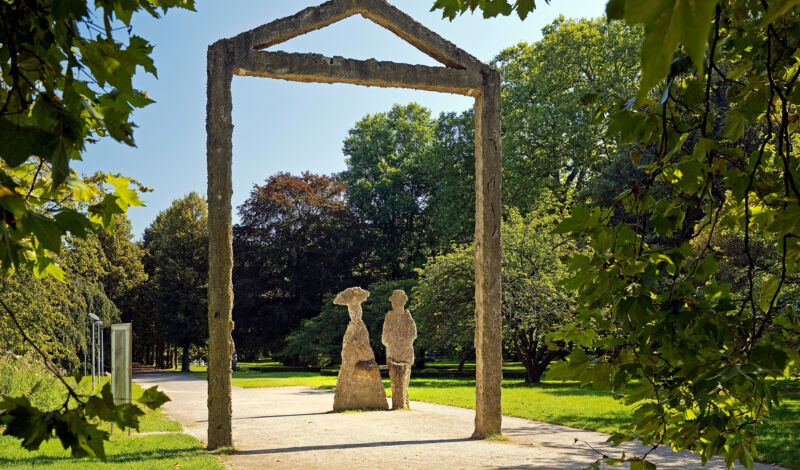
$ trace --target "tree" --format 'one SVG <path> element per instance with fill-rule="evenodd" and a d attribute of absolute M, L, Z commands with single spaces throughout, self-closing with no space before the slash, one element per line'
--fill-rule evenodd
<path fill-rule="evenodd" d="M 159 214 L 151 225 L 144 231 L 143 246 L 147 253 L 145 265 L 152 280 L 156 295 L 158 319 L 170 343 L 181 347 L 183 352 L 182 371 L 189 371 L 190 347 L 202 345 L 208 336 L 206 291 L 208 272 L 208 223 L 206 202 L 194 191 L 182 198 L 174 201 L 170 207 Z"/>
<path fill-rule="evenodd" d="M 121 311 L 123 319 L 130 320 L 139 306 L 137 298 L 137 289 L 149 279 L 143 265 L 145 252 L 141 245 L 133 241 L 132 227 L 129 219 L 122 214 L 115 217 L 113 231 L 109 232 L 104 231 L 98 232 L 97 236 L 107 263 L 106 271 L 101 280 L 105 293 Z"/>
<path fill-rule="evenodd" d="M 461 113 L 441 113 L 435 123 L 432 145 L 419 155 L 421 175 L 424 181 L 426 195 L 422 212 L 428 230 L 430 230 L 431 248 L 432 252 L 442 252 L 454 243 L 467 243 L 473 239 L 475 227 L 475 190 L 474 186 L 475 162 L 474 111 L 470 110 Z"/>
<path fill-rule="evenodd" d="M 234 292 L 237 300 L 233 313 L 237 326 L 236 343 L 241 352 L 255 357 L 262 353 L 277 352 L 282 348 L 287 335 L 305 320 L 319 313 L 324 294 L 369 281 L 372 273 L 370 247 L 366 244 L 364 230 L 347 201 L 347 189 L 338 177 L 311 174 L 307 172 L 298 177 L 283 172 L 272 176 L 262 185 L 255 185 L 249 198 L 239 208 L 241 222 L 234 229 Z"/>
<path fill-rule="evenodd" d="M 80 238 L 101 227 L 111 229 L 114 214 L 125 213 L 129 206 L 141 204 L 129 179 L 108 174 L 103 184 L 88 184 L 78 179 L 70 168 L 70 160 L 79 159 L 86 143 L 107 136 L 133 146 L 131 112 L 150 103 L 146 94 L 132 88 L 132 77 L 138 66 L 155 75 L 155 68 L 150 56 L 153 47 L 143 38 L 129 34 L 132 15 L 142 10 L 155 17 L 173 7 L 193 9 L 193 0 L 133 0 L 124 3 L 44 0 L 36 2 L 3 2 L 0 6 L 0 45 L 0 181 L 0 262 L 0 275 L 5 282 L 13 271 L 27 271 L 38 277 L 51 275 L 63 281 L 65 272 L 57 264 L 56 257 L 61 250 L 63 237 L 68 233 Z M 59 410 L 45 415 L 23 397 L 4 397 L 0 404 L 0 422 L 5 428 L 4 434 L 22 438 L 24 448 L 37 449 L 43 441 L 56 437 L 77 457 L 105 457 L 103 443 L 110 435 L 88 420 L 100 419 L 115 422 L 119 427 L 137 426 L 141 411 L 133 404 L 115 406 L 110 396 L 82 398 L 61 377 L 46 355 L 26 333 L 14 311 L 7 303 L 0 302 L 6 316 L 22 338 L 33 348 L 68 391 L 70 397 Z M 139 402 L 156 408 L 167 399 L 153 389 L 147 391 Z M 129 33 L 124 43 L 113 36 L 119 25 L 124 25 Z M 107 191 L 105 183 L 115 189 Z"/>
<path fill-rule="evenodd" d="M 551 348 L 545 337 L 569 321 L 573 309 L 572 296 L 556 284 L 567 271 L 561 260 L 575 250 L 573 243 L 564 236 L 552 236 L 550 232 L 557 222 L 557 214 L 549 213 L 547 207 L 557 205 L 551 201 L 524 217 L 515 209 L 511 209 L 503 227 L 503 282 L 504 286 L 502 312 L 506 345 L 522 362 L 526 370 L 526 382 L 538 383 L 550 362 L 565 355 L 565 348 Z M 413 293 L 413 308 L 420 326 L 421 346 L 437 350 L 455 351 L 459 358 L 459 369 L 474 350 L 474 249 L 470 244 L 453 248 L 452 253 L 431 258 L 420 272 L 419 282 Z"/>
<path fill-rule="evenodd" d="M 421 156 L 430 149 L 433 143 L 434 124 L 429 110 L 415 103 L 404 106 L 394 105 L 389 112 L 366 116 L 349 131 L 344 143 L 343 152 L 346 156 L 347 169 L 341 173 L 341 177 L 347 187 L 350 205 L 356 210 L 362 222 L 369 227 L 379 266 L 387 266 L 389 279 L 398 279 L 409 276 L 424 260 L 429 253 L 430 235 L 423 213 L 424 204 L 429 195 L 420 167 Z"/>
<path fill-rule="evenodd" d="M 17 313 L 16 318 L 24 326 L 26 333 L 47 354 L 50 359 L 66 370 L 74 370 L 82 363 L 78 353 L 87 351 L 90 319 L 86 312 L 96 313 L 106 325 L 119 321 L 119 311 L 113 302 L 105 295 L 100 278 L 107 263 L 96 237 L 91 235 L 86 238 L 68 238 L 58 261 L 64 272 L 64 280 L 60 281 L 50 277 L 36 278 L 32 273 L 22 270 L 5 279 L 0 299 Z M 0 316 L 0 350 L 22 355 L 32 352 L 31 346 L 27 344 L 8 316 Z"/>
<path fill-rule="evenodd" d="M 450 253 L 430 257 L 428 261 L 419 271 L 419 281 L 411 296 L 411 308 L 418 326 L 419 337 L 417 341 L 422 349 L 439 353 L 452 354 L 459 359 L 458 371 L 462 371 L 464 363 L 474 354 L 474 332 L 475 326 L 474 309 L 474 247 L 470 245 L 453 245 Z"/>
<path fill-rule="evenodd" d="M 611 437 L 616 442 L 636 439 L 653 446 L 664 445 L 701 452 L 704 464 L 717 453 L 723 454 L 729 467 L 737 460 L 750 469 L 756 452 L 756 426 L 780 401 L 776 380 L 800 370 L 800 318 L 791 302 L 800 258 L 800 192 L 798 188 L 797 126 L 798 72 L 796 57 L 800 19 L 797 2 L 732 0 L 700 2 L 609 0 L 608 17 L 644 27 L 638 95 L 609 108 L 609 131 L 623 142 L 637 142 L 654 148 L 654 159 L 641 161 L 641 168 L 647 175 L 643 184 L 630 187 L 618 197 L 629 218 L 623 221 L 612 220 L 613 210 L 576 208 L 557 230 L 588 238 L 592 253 L 573 259 L 568 286 L 579 291 L 577 326 L 560 337 L 602 350 L 590 359 L 583 349 L 577 349 L 554 372 L 610 387 L 629 404 L 638 403 L 636 419 L 630 428 Z M 719 270 L 720 257 L 712 243 L 717 233 L 725 235 L 739 232 L 746 266 L 740 291 Z M 513 5 L 503 0 L 489 5 L 470 0 L 472 7 L 485 7 L 484 14 L 510 13 L 515 8 L 523 18 L 534 3 L 520 0 Z M 763 272 L 758 268 L 755 250 L 761 244 L 774 253 Z M 452 16 L 466 5 L 458 0 L 439 0 L 436 5 Z M 642 457 L 626 458 L 640 468 L 654 468 Z M 651 190 L 659 182 L 671 190 L 665 197 Z M 726 96 L 730 106 L 714 106 L 717 96 Z M 631 153 L 632 161 L 640 162 L 640 154 Z M 648 237 L 652 230 L 659 236 L 655 242 Z"/>
<path fill-rule="evenodd" d="M 493 61 L 503 77 L 503 169 L 504 205 L 518 208 L 524 213 L 538 205 L 539 198 L 551 192 L 563 203 L 585 188 L 588 181 L 609 162 L 619 150 L 615 140 L 606 134 L 607 124 L 598 110 L 634 93 L 639 70 L 638 49 L 641 43 L 640 28 L 632 28 L 618 22 L 609 23 L 601 19 L 567 20 L 561 17 L 542 30 L 543 38 L 532 44 L 522 43 L 501 52 Z"/>

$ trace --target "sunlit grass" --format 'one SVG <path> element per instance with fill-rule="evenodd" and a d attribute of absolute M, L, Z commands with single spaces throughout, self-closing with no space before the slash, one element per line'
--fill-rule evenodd
<path fill-rule="evenodd" d="M 127 430 L 123 431 L 116 427 L 109 441 L 104 444 L 108 463 L 85 459 L 77 460 L 72 458 L 69 451 L 64 449 L 56 438 L 46 442 L 36 451 L 27 451 L 20 446 L 20 440 L 12 437 L 0 436 L 0 469 L 7 470 L 38 468 L 76 470 L 115 469 L 130 469 L 137 470 L 186 468 L 199 469 L 223 469 L 218 459 L 204 450 L 201 443 L 191 436 L 182 433 L 180 424 L 172 420 L 161 411 L 142 407 L 145 413 L 140 419 L 139 433 L 166 433 L 164 434 L 138 434 L 134 429 L 130 438 Z M 91 394 L 91 378 L 85 378 L 75 387 L 79 394 Z M 132 392 L 134 400 L 142 395 L 143 389 L 137 384 L 133 384 Z M 111 430 L 111 423 L 101 423 L 100 428 L 107 431 Z M 108 379 L 104 378 L 96 386 L 97 392 Z M 54 393 L 60 395 L 64 394 L 63 388 Z M 70 383 L 74 385 L 74 380 L 70 378 Z"/>
<path fill-rule="evenodd" d="M 171 470 L 176 468 L 209 469 L 223 469 L 217 458 L 205 452 L 200 442 L 186 434 L 175 433 L 173 434 L 141 435 L 129 437 L 115 434 L 106 444 L 107 463 L 86 459 L 74 460 L 58 441 L 50 441 L 42 445 L 38 451 L 30 452 L 21 448 L 17 439 L 0 435 L 0 468 L 7 470 L 38 468 L 76 470 L 114 469 L 153 470 Z"/>
<path fill-rule="evenodd" d="M 335 388 L 336 380 L 336 376 L 323 376 L 315 372 L 267 372 L 245 371 L 235 371 L 233 374 L 232 385 L 244 388 L 282 387 L 287 386 L 307 386 L 331 389 Z M 200 378 L 205 379 L 207 375 L 205 366 L 191 366 L 191 370 L 188 374 Z"/>

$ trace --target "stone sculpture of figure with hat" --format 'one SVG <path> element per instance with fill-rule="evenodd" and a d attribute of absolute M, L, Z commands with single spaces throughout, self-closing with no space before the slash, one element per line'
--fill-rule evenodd
<path fill-rule="evenodd" d="M 381 379 L 379 368 L 369 341 L 369 335 L 366 325 L 362 319 L 362 309 L 361 304 L 369 297 L 369 292 L 358 287 L 352 287 L 341 292 L 335 297 L 333 304 L 347 306 L 350 320 L 343 339 L 342 362 L 337 381 L 335 392 L 333 410 L 337 411 L 357 409 L 388 409 L 388 403 Z"/>

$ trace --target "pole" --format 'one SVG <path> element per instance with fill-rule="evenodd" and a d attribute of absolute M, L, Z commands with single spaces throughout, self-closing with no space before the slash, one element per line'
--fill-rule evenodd
<path fill-rule="evenodd" d="M 95 365 L 96 360 L 95 341 L 95 326 L 92 322 L 92 390 L 95 391 L 95 370 L 96 372 Z"/>
<path fill-rule="evenodd" d="M 99 327 L 99 337 L 100 351 L 99 356 L 100 354 L 99 381 L 105 376 L 104 363 L 104 328 L 101 324 Z"/>

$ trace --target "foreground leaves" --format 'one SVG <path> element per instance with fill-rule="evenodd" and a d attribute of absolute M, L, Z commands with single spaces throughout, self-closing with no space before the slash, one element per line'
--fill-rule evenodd
<path fill-rule="evenodd" d="M 172 7 L 193 9 L 194 0 L 131 0 L 125 1 L 43 0 L 0 2 L 0 186 L 0 279 L 7 278 L 16 271 L 28 271 L 39 277 L 52 276 L 63 281 L 65 276 L 57 261 L 64 235 L 81 238 L 101 229 L 112 231 L 115 215 L 125 214 L 129 207 L 142 204 L 136 192 L 145 188 L 126 178 L 109 174 L 81 180 L 70 167 L 72 160 L 80 160 L 86 145 L 106 136 L 132 146 L 134 123 L 129 120 L 133 111 L 152 102 L 145 93 L 133 88 L 132 77 L 139 68 L 155 76 L 156 70 L 150 56 L 154 46 L 130 32 L 133 13 L 144 12 L 155 18 Z M 62 378 L 70 397 L 58 411 L 39 411 L 24 398 L 3 397 L 0 403 L 0 425 L 5 425 L 5 434 L 22 438 L 24 447 L 35 450 L 43 441 L 57 436 L 74 457 L 104 457 L 103 443 L 109 435 L 97 428 L 96 420 L 115 422 L 121 427 L 136 426 L 140 410 L 132 405 L 115 406 L 106 389 L 100 397 L 80 398 Z M 10 307 L 2 305 L 17 331 L 55 373 L 46 355 L 27 334 Z M 159 402 L 158 396 L 150 396 L 151 403 Z"/>
<path fill-rule="evenodd" d="M 69 449 L 74 458 L 90 457 L 106 461 L 103 442 L 108 439 L 109 433 L 99 428 L 105 423 L 113 423 L 123 430 L 127 428 L 139 429 L 139 418 L 145 414 L 138 405 L 130 403 L 119 405 L 114 404 L 110 383 L 106 383 L 99 395 L 77 398 L 77 406 L 72 407 L 76 402 L 70 399 L 59 409 L 51 411 L 42 411 L 33 406 L 26 397 L 1 397 L 0 402 L 0 425 L 6 426 L 3 434 L 21 439 L 21 446 L 28 450 L 37 450 L 43 442 L 55 438 L 59 439 L 65 449 Z M 155 387 L 150 387 L 137 402 L 151 409 L 157 409 L 170 399 Z"/>
<path fill-rule="evenodd" d="M 576 208 L 556 231 L 586 242 L 591 253 L 573 257 L 570 268 L 573 274 L 563 285 L 578 292 L 577 321 L 551 338 L 582 346 L 550 370 L 549 378 L 578 378 L 583 383 L 612 389 L 623 402 L 637 406 L 631 426 L 612 436 L 614 443 L 635 440 L 654 447 L 663 445 L 700 452 L 704 463 L 721 454 L 729 468 L 737 461 L 750 469 L 756 456 L 757 426 L 780 401 L 778 382 L 800 371 L 800 316 L 798 312 L 800 268 L 800 160 L 797 155 L 800 94 L 800 13 L 797 0 L 648 1 L 612 0 L 607 3 L 608 17 L 644 27 L 639 93 L 601 111 L 609 116 L 607 137 L 630 149 L 630 160 L 644 176 L 630 181 L 611 207 Z M 478 7 L 488 16 L 534 8 L 527 2 L 471 2 L 440 0 L 434 5 L 450 17 Z M 643 455 L 601 460 L 594 467 L 628 461 L 633 469 L 656 468 Z"/>

